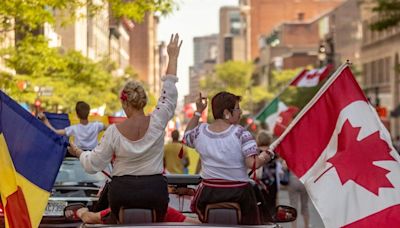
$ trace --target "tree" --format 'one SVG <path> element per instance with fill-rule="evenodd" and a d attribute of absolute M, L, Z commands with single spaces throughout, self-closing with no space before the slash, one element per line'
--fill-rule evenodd
<path fill-rule="evenodd" d="M 18 101 L 30 104 L 41 94 L 34 90 L 41 87 L 53 88 L 52 97 L 41 96 L 43 106 L 48 110 L 56 110 L 63 106 L 62 111 L 70 112 L 76 101 L 81 99 L 86 101 L 93 107 L 101 106 L 106 102 L 109 111 L 115 111 L 121 107 L 117 101 L 119 92 L 123 84 L 127 79 L 136 77 L 132 69 L 128 69 L 126 77 L 121 78 L 113 77 L 111 73 L 116 65 L 107 59 L 97 62 L 92 61 L 75 51 L 68 51 L 62 54 L 58 48 L 49 48 L 47 39 L 38 32 L 46 22 L 53 25 L 58 24 L 65 25 L 79 18 L 93 15 L 109 5 L 114 18 L 128 18 L 140 23 L 147 11 L 162 14 L 170 13 L 175 7 L 174 0 L 137 0 L 133 1 L 117 0 L 106 0 L 107 4 L 93 4 L 93 1 L 71 0 L 3 0 L 0 6 L 0 37 L 11 31 L 15 31 L 17 41 L 15 46 L 0 50 L 0 54 L 8 68 L 15 70 L 15 75 L 9 72 L 0 72 L 0 88 Z M 88 15 L 79 15 L 77 9 L 87 7 Z M 149 93 L 149 105 L 155 105 L 154 95 Z M 17 86 L 22 83 L 27 86 Z M 55 15 L 57 13 L 57 22 Z"/>
<path fill-rule="evenodd" d="M 200 85 L 201 89 L 206 92 L 208 97 L 210 98 L 220 91 L 225 91 L 230 92 L 237 95 L 242 96 L 242 100 L 241 105 L 244 110 L 252 111 L 254 104 L 266 99 L 272 95 L 265 89 L 260 86 L 253 86 L 252 78 L 253 66 L 251 63 L 247 63 L 238 61 L 229 61 L 215 66 L 215 73 L 206 76 L 201 80 Z"/>
<path fill-rule="evenodd" d="M 11 31 L 23 29 L 34 30 L 45 24 L 43 23 L 55 24 L 56 20 L 53 12 L 58 12 L 58 18 L 62 18 L 61 24 L 70 22 L 87 15 L 83 15 L 78 13 L 77 9 L 82 8 L 87 8 L 88 15 L 93 15 L 102 10 L 109 5 L 112 13 L 115 18 L 126 18 L 131 19 L 137 22 L 141 22 L 144 16 L 148 12 L 153 12 L 165 15 L 171 12 L 176 8 L 176 4 L 174 0 L 136 0 L 132 1 L 118 0 L 104 0 L 104 2 L 109 4 L 96 4 L 89 0 L 85 1 L 86 0 L 2 0 L 0 7 L 0 32 Z M 21 23 L 13 23 L 16 21 Z"/>
<path fill-rule="evenodd" d="M 278 95 L 284 88 L 284 90 L 280 96 L 280 99 L 286 104 L 290 106 L 295 106 L 301 109 L 307 104 L 316 93 L 319 89 L 322 84 L 321 82 L 319 86 L 311 87 L 296 87 L 292 86 L 286 87 L 302 69 L 298 67 L 297 69 L 293 69 L 277 71 L 272 71 L 271 83 L 269 89 L 272 93 Z"/>
<path fill-rule="evenodd" d="M 375 0 L 377 6 L 373 7 L 372 11 L 378 13 L 379 17 L 377 21 L 370 24 L 370 29 L 375 30 L 381 31 L 391 27 L 397 26 L 399 24 L 400 20 L 400 1 L 398 0 Z"/>

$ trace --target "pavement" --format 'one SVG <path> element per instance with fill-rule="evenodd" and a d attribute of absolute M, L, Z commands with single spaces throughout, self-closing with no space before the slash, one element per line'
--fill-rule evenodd
<path fill-rule="evenodd" d="M 310 224 L 308 228 L 324 228 L 325 227 L 322 221 L 311 200 L 310 201 L 309 199 L 308 204 L 309 202 Z M 277 204 L 279 205 L 279 204 L 291 206 L 289 202 L 289 197 L 288 192 L 285 188 L 281 188 L 278 194 L 278 200 Z M 298 216 L 296 220 L 297 224 L 297 228 L 306 228 L 308 227 L 304 227 L 304 225 L 303 218 L 301 214 L 300 206 L 299 204 L 296 208 L 298 213 Z M 296 227 L 292 227 L 292 223 L 284 223 L 280 224 L 283 228 L 294 228 Z"/>

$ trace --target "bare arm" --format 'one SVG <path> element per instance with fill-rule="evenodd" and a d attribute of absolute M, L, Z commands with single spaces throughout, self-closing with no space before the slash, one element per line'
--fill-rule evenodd
<path fill-rule="evenodd" d="M 262 166 L 266 164 L 270 161 L 272 160 L 270 154 L 267 153 L 269 152 L 263 151 L 258 155 L 254 156 L 250 156 L 245 159 L 245 161 L 247 168 L 252 169 L 255 161 L 255 169 L 257 169 Z"/>
<path fill-rule="evenodd" d="M 178 96 L 178 92 L 176 87 L 176 83 L 179 79 L 176 77 L 177 71 L 177 61 L 179 54 L 179 52 L 182 42 L 178 46 L 179 40 L 179 36 L 177 33 L 174 38 L 172 34 L 170 42 L 167 47 L 169 59 L 167 71 L 167 75 L 162 78 L 163 84 L 160 96 L 158 100 L 157 107 L 153 113 L 153 117 L 159 120 L 163 127 L 167 126 L 168 121 L 173 118 L 175 112 L 177 101 Z"/>
<path fill-rule="evenodd" d="M 102 223 L 101 216 L 100 212 L 91 212 L 86 208 L 82 208 L 77 211 L 78 218 L 79 216 L 84 223 L 91 224 L 100 224 Z"/>
<path fill-rule="evenodd" d="M 175 37 L 172 33 L 171 37 L 170 42 L 167 48 L 167 50 L 169 58 L 168 64 L 166 72 L 167 76 L 168 74 L 173 75 L 177 75 L 177 60 L 179 55 L 181 44 L 182 46 L 182 42 L 181 40 L 178 46 L 179 39 L 179 35 L 175 33 Z"/>
<path fill-rule="evenodd" d="M 44 114 L 45 113 L 40 112 L 38 115 L 39 119 L 48 127 L 57 134 L 60 135 L 66 135 L 66 131 L 63 129 L 55 129 L 51 124 L 47 118 Z"/>
<path fill-rule="evenodd" d="M 199 123 L 200 115 L 197 114 L 201 114 L 204 111 L 207 106 L 207 98 L 202 96 L 200 92 L 198 99 L 196 101 L 196 111 L 195 113 L 189 122 L 186 128 L 185 132 L 189 131 L 195 128 Z"/>

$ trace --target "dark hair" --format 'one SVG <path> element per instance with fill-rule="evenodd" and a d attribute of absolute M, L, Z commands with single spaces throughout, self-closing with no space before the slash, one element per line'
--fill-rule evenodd
<path fill-rule="evenodd" d="M 180 135 L 178 130 L 174 130 L 171 132 L 171 136 L 173 140 L 174 141 L 178 141 L 179 139 L 179 135 Z"/>
<path fill-rule="evenodd" d="M 236 103 L 240 101 L 241 97 L 228 92 L 220 92 L 215 95 L 214 96 L 211 101 L 212 111 L 214 119 L 223 119 L 223 114 L 225 109 L 226 109 L 231 112 L 235 107 Z"/>
<path fill-rule="evenodd" d="M 89 118 L 88 117 L 90 110 L 90 105 L 83 101 L 78 101 L 75 108 L 78 118 L 81 119 L 85 120 Z"/>
<path fill-rule="evenodd" d="M 268 131 L 262 130 L 258 133 L 256 140 L 256 141 L 258 145 L 259 146 L 269 146 L 272 142 L 272 136 Z"/>

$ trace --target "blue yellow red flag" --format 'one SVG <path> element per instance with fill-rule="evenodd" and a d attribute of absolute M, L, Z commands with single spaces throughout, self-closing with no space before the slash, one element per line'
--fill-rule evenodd
<path fill-rule="evenodd" d="M 42 218 L 52 188 L 60 166 L 65 155 L 66 140 L 56 134 L 0 90 L 0 189 L 1 199 L 4 209 L 6 227 L 15 228 L 38 227 Z"/>

